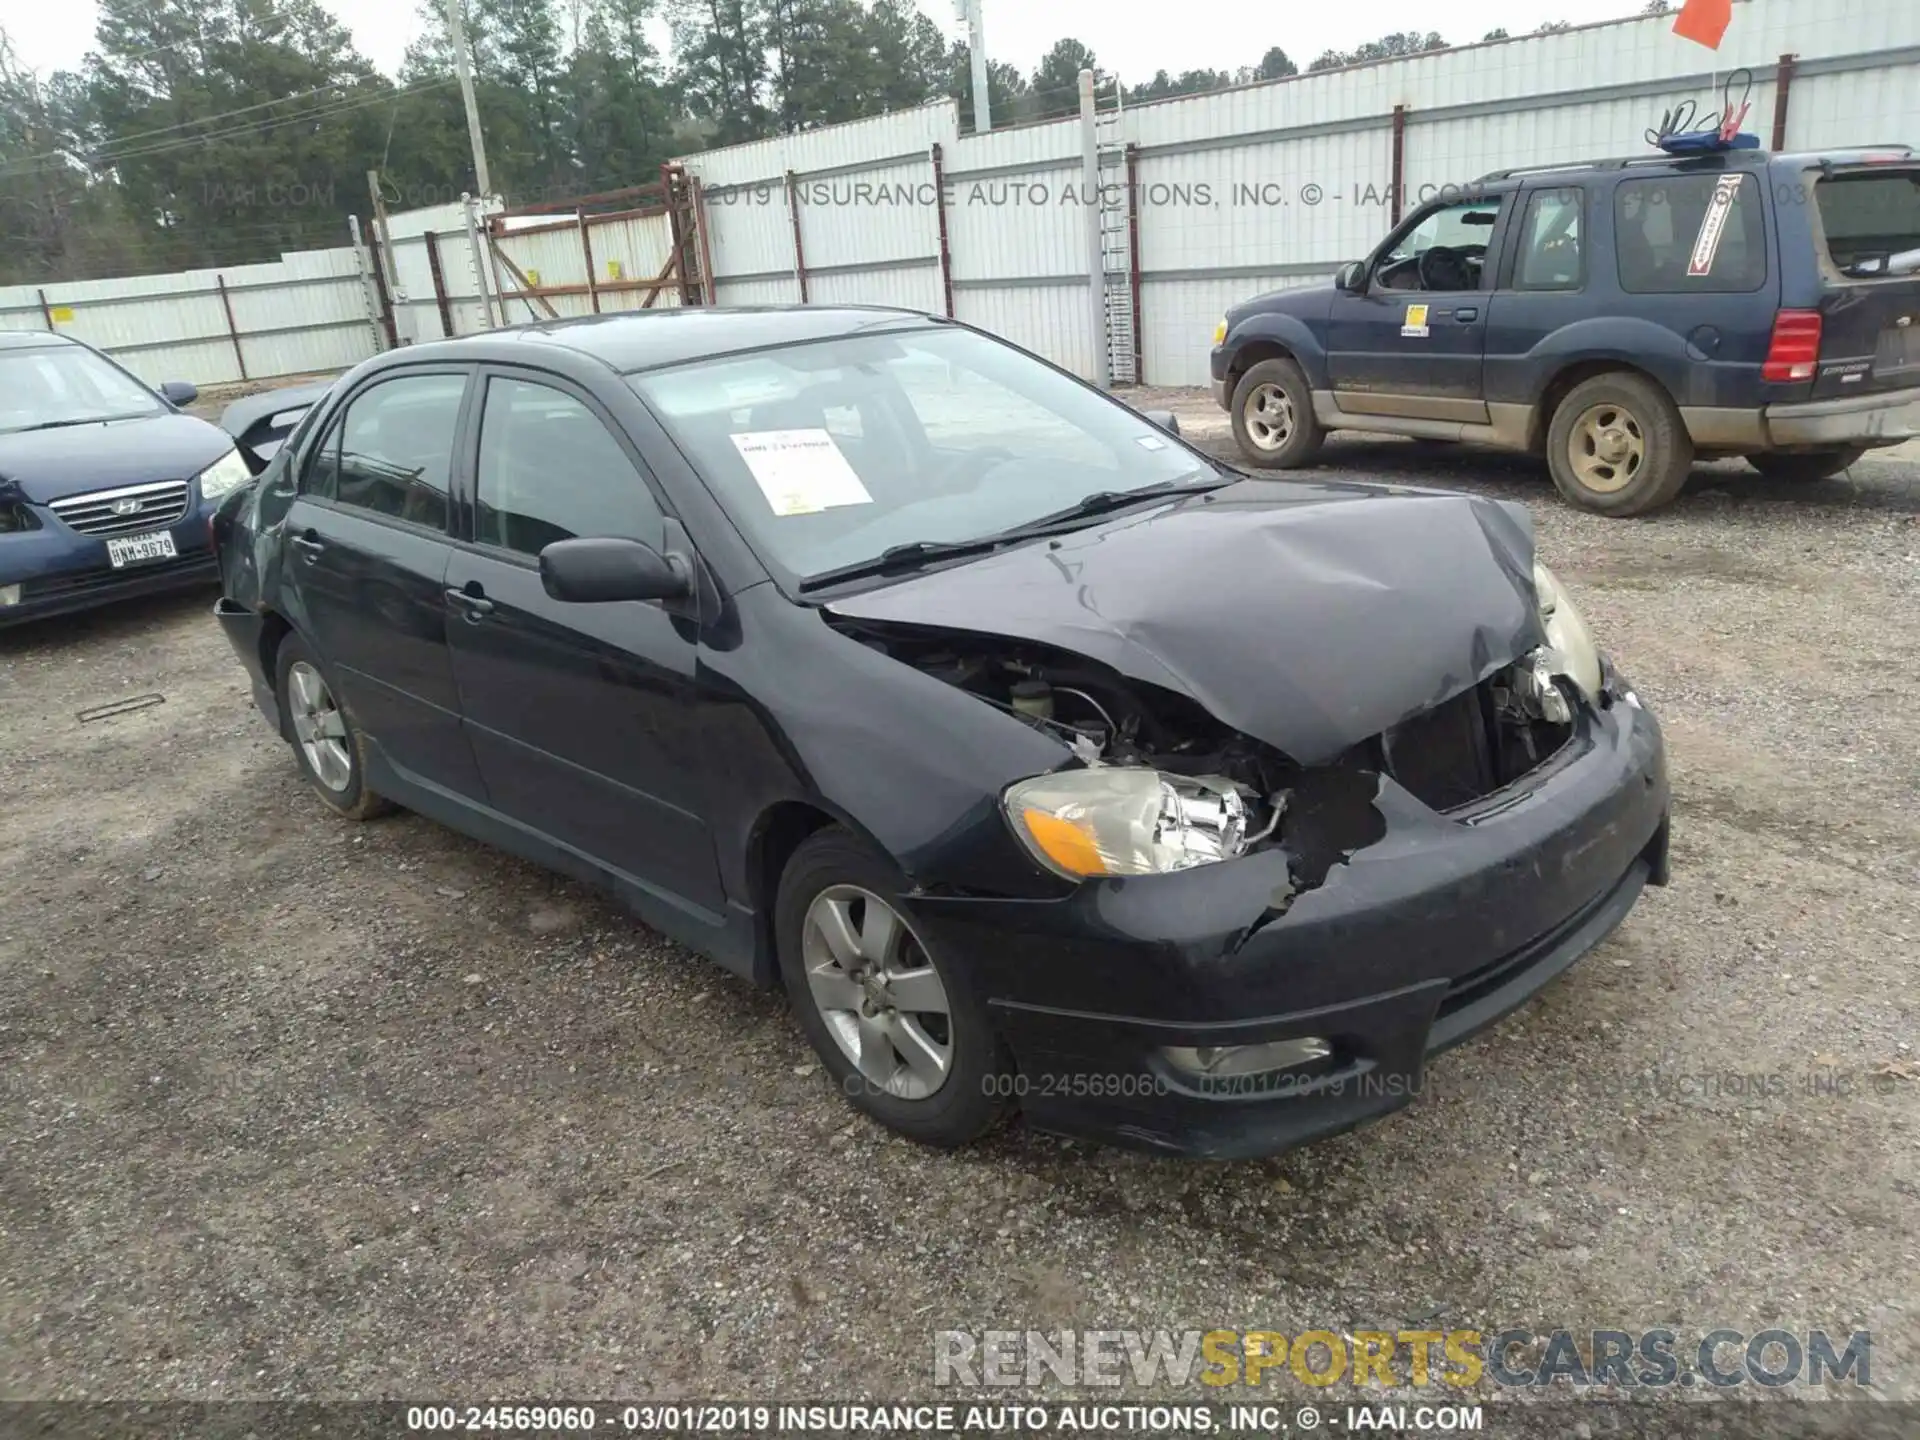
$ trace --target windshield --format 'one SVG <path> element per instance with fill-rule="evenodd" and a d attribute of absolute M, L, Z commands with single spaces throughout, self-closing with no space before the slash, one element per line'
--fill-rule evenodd
<path fill-rule="evenodd" d="M 872 559 L 895 546 L 960 542 L 985 537 L 1070 508 L 1089 495 L 1217 478 L 1213 468 L 1141 416 L 1009 346 L 965 330 L 926 330 L 850 337 L 694 363 L 632 377 L 632 383 L 680 444 L 762 556 L 802 578 Z"/>
<path fill-rule="evenodd" d="M 156 395 L 130 376 L 86 349 L 64 344 L 0 352 L 0 433 L 53 424 L 69 424 L 163 413 L 165 408 Z"/>

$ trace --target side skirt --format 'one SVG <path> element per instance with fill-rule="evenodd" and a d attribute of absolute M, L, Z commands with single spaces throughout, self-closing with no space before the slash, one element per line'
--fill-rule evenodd
<path fill-rule="evenodd" d="M 711 912 L 613 867 L 495 810 L 435 784 L 392 763 L 376 743 L 368 741 L 368 785 L 401 806 L 498 849 L 609 892 L 649 927 L 758 985 L 772 985 L 775 976 L 771 958 L 758 955 L 754 912 L 731 902 L 723 915 Z"/>

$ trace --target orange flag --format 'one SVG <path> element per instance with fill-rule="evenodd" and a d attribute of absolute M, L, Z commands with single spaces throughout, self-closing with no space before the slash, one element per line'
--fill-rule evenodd
<path fill-rule="evenodd" d="M 1731 0 L 1686 0 L 1673 26 L 1673 33 L 1714 50 L 1718 49 L 1731 20 Z"/>

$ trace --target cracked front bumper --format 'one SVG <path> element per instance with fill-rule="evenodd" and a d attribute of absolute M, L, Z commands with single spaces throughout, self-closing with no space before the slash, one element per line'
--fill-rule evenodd
<path fill-rule="evenodd" d="M 1645 884 L 1666 881 L 1668 788 L 1659 726 L 1637 703 L 1586 712 L 1565 752 L 1503 794 L 1454 815 L 1438 815 L 1387 779 L 1375 803 L 1387 821 L 1385 836 L 1333 868 L 1322 886 L 1287 900 L 1288 860 L 1279 849 L 1178 874 L 1088 883 L 1064 900 L 1022 901 L 944 897 L 917 900 L 916 912 L 944 945 L 973 965 L 1018 1070 L 1016 1093 L 1029 1124 L 1168 1154 L 1229 1158 L 1271 1153 L 1393 1111 L 1417 1095 L 1425 1060 L 1517 1008 L 1601 941 L 1624 919 Z M 1243 1045 L 1308 1036 L 1328 1040 L 1332 1054 L 1263 1088 L 1201 1087 L 1167 1064 L 1165 1048 Z"/>

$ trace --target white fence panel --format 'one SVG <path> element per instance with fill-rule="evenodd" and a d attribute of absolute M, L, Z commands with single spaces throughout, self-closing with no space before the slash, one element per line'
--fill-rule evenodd
<path fill-rule="evenodd" d="M 872 168 L 796 180 L 795 197 L 799 207 L 803 250 L 809 270 L 903 260 L 937 259 L 938 238 L 931 153 Z"/>
<path fill-rule="evenodd" d="M 1134 148 L 1143 378 L 1154 384 L 1204 384 L 1212 324 L 1230 303 L 1268 289 L 1320 281 L 1339 263 L 1368 253 L 1389 230 L 1393 213 L 1495 170 L 1646 152 L 1644 133 L 1668 107 L 1691 97 L 1710 109 L 1729 73 L 1745 66 L 1754 75 L 1745 127 L 1769 141 L 1780 105 L 1793 149 L 1920 142 L 1920 5 L 1911 0 L 1737 0 L 1728 39 L 1714 56 L 1671 35 L 1671 17 L 1643 17 L 1359 66 L 1127 108 L 1120 132 Z M 950 275 L 957 315 L 1087 375 L 1096 367 L 1077 118 L 961 137 L 955 104 L 945 101 L 906 112 L 694 155 L 682 162 L 703 182 L 702 225 L 717 298 L 727 304 L 793 304 L 800 292 L 788 178 L 795 186 L 809 298 L 819 304 L 868 303 L 945 310 L 931 146 L 941 146 Z M 227 271 L 224 305 L 214 271 L 46 286 L 0 290 L 0 328 L 67 332 L 105 346 L 145 377 L 208 382 L 264 374 L 347 365 L 385 342 L 369 322 L 355 253 L 335 249 Z M 437 233 L 445 299 L 457 334 L 496 324 L 481 296 L 496 285 L 490 260 L 477 275 L 460 205 L 440 205 L 389 216 L 401 338 L 433 339 L 444 333 L 423 235 Z M 601 311 L 640 308 L 649 292 L 601 287 L 659 276 L 671 251 L 671 224 L 663 212 L 591 219 L 592 273 Z M 576 290 L 552 299 L 561 314 L 589 314 L 588 261 L 577 227 L 518 221 L 500 245 L 539 284 Z M 1795 56 L 1792 84 L 1783 97 L 1776 77 L 1782 56 Z M 1395 134 L 1400 134 L 1400 194 L 1393 195 Z M 678 305 L 679 286 L 667 286 L 653 304 Z M 524 302 L 511 301 L 510 322 L 528 318 Z"/>
<path fill-rule="evenodd" d="M 880 305 L 944 315 L 944 296 L 936 263 L 829 273 L 809 276 L 809 300 L 814 304 Z"/>
<path fill-rule="evenodd" d="M 948 186 L 948 223 L 955 281 L 1084 277 L 1088 269 L 1085 210 L 1078 200 L 1083 174 L 1077 162 L 1014 174 L 957 175 Z"/>
<path fill-rule="evenodd" d="M 1085 280 L 1075 283 L 986 288 L 956 288 L 956 318 L 999 335 L 1086 379 L 1095 374 L 1096 360 L 1090 321 L 1089 287 Z"/>

